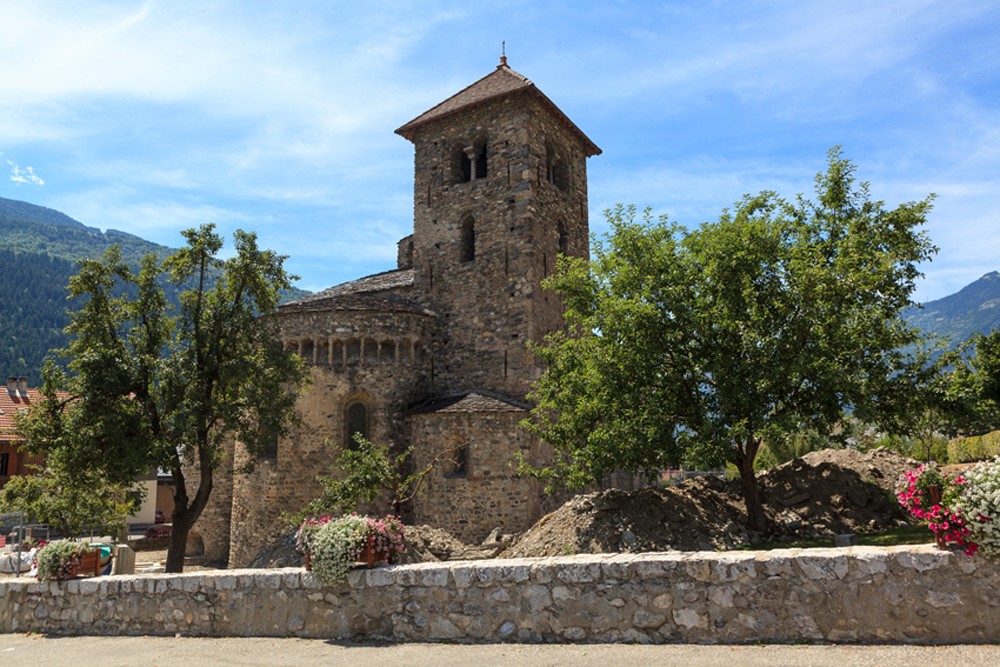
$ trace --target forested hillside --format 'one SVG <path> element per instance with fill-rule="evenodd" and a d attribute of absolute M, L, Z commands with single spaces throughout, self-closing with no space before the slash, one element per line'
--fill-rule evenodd
<path fill-rule="evenodd" d="M 163 258 L 173 252 L 171 248 L 150 242 L 134 235 L 114 230 L 102 231 L 85 225 L 55 210 L 0 197 L 0 325 L 5 335 L 0 343 L 0 382 L 10 376 L 28 376 L 33 385 L 38 381 L 43 361 L 51 349 L 66 346 L 67 340 L 63 330 L 69 321 L 67 312 L 73 305 L 67 301 L 66 288 L 70 277 L 77 272 L 77 260 L 84 258 L 100 258 L 108 247 L 115 244 L 121 245 L 124 258 L 136 268 L 141 257 L 152 252 Z M 168 299 L 176 302 L 177 288 L 165 284 Z M 286 299 L 298 298 L 308 293 L 295 289 Z"/>
<path fill-rule="evenodd" d="M 0 329 L 4 334 L 0 348 L 0 372 L 4 379 L 11 375 L 26 375 L 33 381 L 37 380 L 42 363 L 50 348 L 65 346 L 66 340 L 62 330 L 67 324 L 66 310 L 69 306 L 65 286 L 76 270 L 75 262 L 39 254 L 16 253 L 9 250 L 0 250 Z"/>
<path fill-rule="evenodd" d="M 978 280 L 968 285 L 956 293 L 925 304 L 919 309 L 913 309 L 906 314 L 908 321 L 926 332 L 947 340 L 953 345 L 957 345 L 976 333 L 988 333 L 992 330 L 1000 327 L 1000 272 L 994 271 L 983 276 Z"/>

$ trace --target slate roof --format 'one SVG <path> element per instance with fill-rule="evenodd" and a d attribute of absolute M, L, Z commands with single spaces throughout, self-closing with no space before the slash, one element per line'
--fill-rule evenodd
<path fill-rule="evenodd" d="M 335 310 L 358 311 L 407 312 L 433 316 L 434 313 L 417 303 L 396 294 L 386 293 L 391 290 L 412 287 L 414 280 L 414 273 L 412 269 L 403 269 L 384 272 L 333 286 L 324 290 L 280 306 L 278 312 L 297 312 Z"/>
<path fill-rule="evenodd" d="M 416 130 L 426 123 L 446 117 L 463 110 L 483 104 L 489 101 L 516 94 L 529 94 L 539 101 L 568 129 L 581 140 L 585 147 L 587 157 L 598 155 L 602 152 L 558 107 L 527 78 L 510 68 L 506 63 L 506 58 L 502 58 L 500 63 L 494 71 L 397 129 L 396 133 L 412 142 Z"/>
<path fill-rule="evenodd" d="M 472 390 L 438 396 L 419 404 L 410 410 L 410 414 L 447 413 L 515 412 L 525 412 L 530 409 L 530 405 L 522 400 L 501 394 L 484 390 Z"/>

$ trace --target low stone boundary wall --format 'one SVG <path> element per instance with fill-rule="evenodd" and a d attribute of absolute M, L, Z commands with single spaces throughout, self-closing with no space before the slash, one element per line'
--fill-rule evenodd
<path fill-rule="evenodd" d="M 289 636 L 338 639 L 377 638 L 401 641 L 538 642 L 798 642 L 805 641 L 939 643 L 1000 642 L 1000 567 L 990 561 L 926 547 L 855 548 L 758 552 L 586 555 L 538 559 L 449 562 L 353 570 L 344 584 L 324 588 L 313 574 L 300 569 L 219 571 L 164 575 L 103 577 L 48 583 L 13 579 L 0 581 L 0 632 L 111 635 Z"/>

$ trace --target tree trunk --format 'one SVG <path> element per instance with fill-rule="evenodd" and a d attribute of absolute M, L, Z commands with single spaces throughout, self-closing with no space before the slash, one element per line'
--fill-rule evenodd
<path fill-rule="evenodd" d="M 171 539 L 166 562 L 166 573 L 183 573 L 184 562 L 189 534 L 206 505 L 213 486 L 213 473 L 206 456 L 201 456 L 201 471 L 198 489 L 193 501 L 187 493 L 187 480 L 182 470 L 176 467 L 173 471 L 175 486 L 174 500 L 175 505 L 172 517 Z"/>
<path fill-rule="evenodd" d="M 183 573 L 188 536 L 193 523 L 190 519 L 191 512 L 188 510 L 179 512 L 174 511 L 170 545 L 167 554 L 165 572 L 170 573 Z"/>
<path fill-rule="evenodd" d="M 753 464 L 760 445 L 760 440 L 748 438 L 737 446 L 737 457 L 736 464 L 740 474 L 741 487 L 747 512 L 748 528 L 752 531 L 760 533 L 767 533 L 767 525 Z"/>

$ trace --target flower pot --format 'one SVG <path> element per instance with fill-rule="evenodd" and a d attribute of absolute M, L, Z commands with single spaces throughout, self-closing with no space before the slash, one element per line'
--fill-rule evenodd
<path fill-rule="evenodd" d="M 383 562 L 388 563 L 389 558 L 388 554 L 383 551 L 376 549 L 374 545 L 374 536 L 369 534 L 366 545 L 362 549 L 359 558 L 361 562 L 365 563 L 368 568 L 372 568 L 376 562 Z"/>
<path fill-rule="evenodd" d="M 931 504 L 932 506 L 941 504 L 942 496 L 941 491 L 938 485 L 932 485 L 928 488 Z M 948 550 L 949 548 L 945 539 L 944 531 L 938 530 L 934 531 L 936 545 L 939 550 Z"/>

